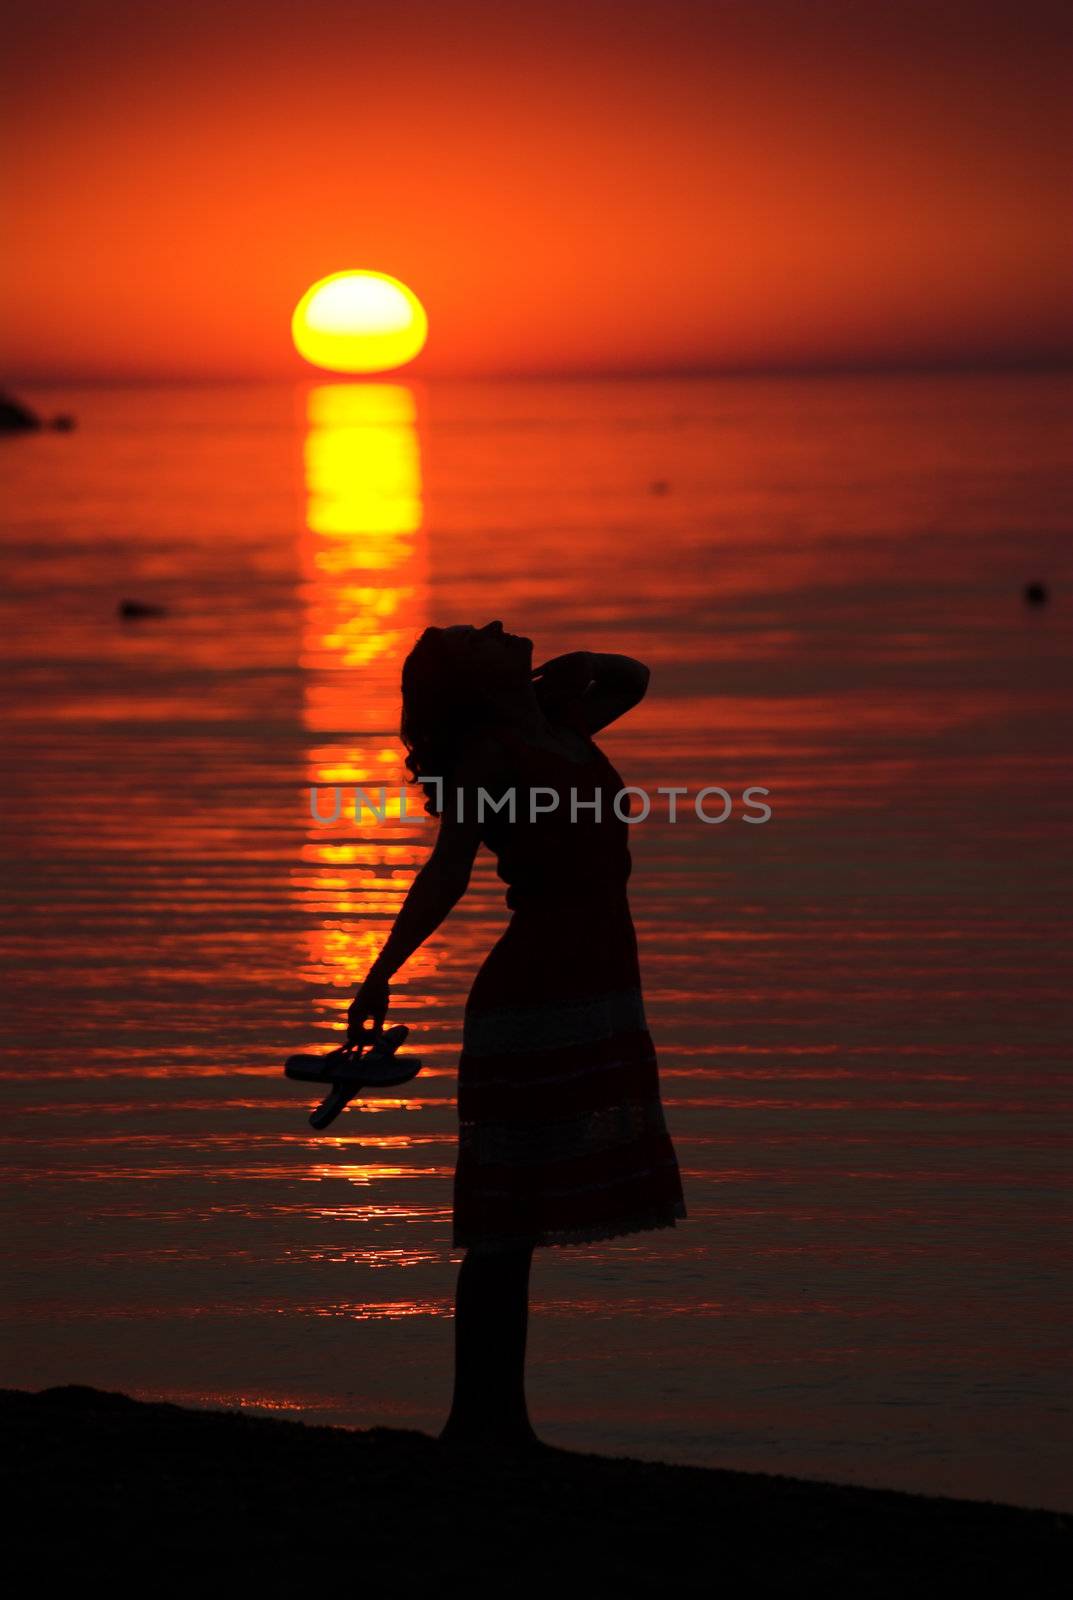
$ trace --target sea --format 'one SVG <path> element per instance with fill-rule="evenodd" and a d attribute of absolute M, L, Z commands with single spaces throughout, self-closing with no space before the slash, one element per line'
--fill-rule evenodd
<path fill-rule="evenodd" d="M 1064 372 L 634 380 L 324 381 L 20 387 L 19 399 L 78 425 L 1 439 L 0 701 L 4 715 L 4 1328 L 0 1383 L 17 1389 L 82 1384 L 148 1398 L 340 1425 L 439 1431 L 450 1407 L 455 1272 L 451 1224 L 461 1012 L 470 981 L 509 917 L 494 861 L 482 851 L 467 896 L 396 978 L 389 1020 L 406 1022 L 423 1071 L 403 1088 L 358 1100 L 324 1133 L 309 1126 L 316 1091 L 283 1078 L 285 1056 L 339 1044 L 345 1011 L 435 836 L 406 782 L 399 731 L 401 661 L 425 625 L 500 621 L 534 639 L 536 662 L 576 648 L 632 655 L 652 669 L 647 699 L 598 738 L 626 782 L 653 802 L 631 829 L 631 895 L 650 1028 L 689 1213 L 676 1227 L 535 1252 L 528 1342 L 529 1412 L 541 1438 L 573 1450 L 1071 1510 L 1070 986 L 1071 386 Z M 350 805 L 385 788 L 384 816 Z"/>

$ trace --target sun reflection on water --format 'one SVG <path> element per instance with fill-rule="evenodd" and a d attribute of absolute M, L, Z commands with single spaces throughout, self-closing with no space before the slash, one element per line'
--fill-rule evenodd
<path fill-rule="evenodd" d="M 347 383 L 314 384 L 305 391 L 303 465 L 306 502 L 301 545 L 303 724 L 316 740 L 307 748 L 306 779 L 310 789 L 331 791 L 336 785 L 361 785 L 374 797 L 382 785 L 388 796 L 386 819 L 378 821 L 366 810 L 356 821 L 351 803 L 327 826 L 313 820 L 306 793 L 307 839 L 291 881 L 296 900 L 312 915 L 304 977 L 314 986 L 317 1020 L 336 1025 L 344 1008 L 342 991 L 352 992 L 381 946 L 385 918 L 394 914 L 412 880 L 420 852 L 415 825 L 400 821 L 398 793 L 405 776 L 397 733 L 402 660 L 428 618 L 428 556 L 424 525 L 417 393 L 409 384 Z"/>
<path fill-rule="evenodd" d="M 291 876 L 292 893 L 309 920 L 303 977 L 310 986 L 316 1025 L 336 1033 L 352 994 L 378 951 L 388 925 L 412 880 L 421 852 L 420 824 L 400 818 L 399 794 L 406 775 L 397 730 L 402 661 L 428 620 L 428 553 L 424 525 L 417 393 L 410 385 L 344 382 L 311 385 L 304 393 L 302 467 L 306 506 L 300 548 L 302 610 L 303 725 L 309 735 L 304 776 L 310 789 L 328 793 L 344 784 L 351 790 L 336 822 L 316 821 L 304 791 L 306 841 Z M 413 1177 L 413 1166 L 348 1161 L 353 1146 L 367 1143 L 407 1151 L 416 1141 L 404 1132 L 367 1139 L 354 1112 L 351 1131 L 331 1141 L 311 1141 L 307 1182 L 335 1179 L 381 1191 L 390 1180 Z M 355 817 L 352 787 L 363 787 L 375 802 L 382 787 L 387 798 L 386 815 L 380 820 L 367 810 Z M 335 814 L 331 801 L 317 816 Z"/>

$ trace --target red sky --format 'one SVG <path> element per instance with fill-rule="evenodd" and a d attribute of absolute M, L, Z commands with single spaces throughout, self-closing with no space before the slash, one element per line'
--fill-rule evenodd
<path fill-rule="evenodd" d="M 0 374 L 6 381 L 300 375 L 308 370 L 290 346 L 289 312 L 310 282 L 348 266 L 388 271 L 412 285 L 430 313 L 430 341 L 411 371 L 418 373 L 591 372 L 1056 358 L 1070 353 L 1070 20 L 1065 4 L 1010 0 L 577 0 L 381 2 L 201 0 L 40 0 L 16 8 L 5 25 L 3 206 L 6 236 Z"/>

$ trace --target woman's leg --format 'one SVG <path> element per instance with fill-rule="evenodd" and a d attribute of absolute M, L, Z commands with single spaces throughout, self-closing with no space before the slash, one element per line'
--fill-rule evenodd
<path fill-rule="evenodd" d="M 455 1379 L 451 1413 L 440 1437 L 445 1442 L 490 1440 L 524 1443 L 537 1442 L 528 1417 L 524 1388 L 529 1280 L 533 1246 L 489 1253 L 468 1249 L 459 1269 L 455 1317 Z"/>

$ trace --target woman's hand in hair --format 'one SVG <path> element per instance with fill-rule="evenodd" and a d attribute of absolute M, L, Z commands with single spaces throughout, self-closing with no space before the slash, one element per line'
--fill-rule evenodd
<path fill-rule="evenodd" d="M 554 710 L 568 700 L 576 700 L 589 735 L 595 733 L 637 705 L 646 693 L 650 676 L 648 668 L 641 662 L 622 655 L 582 651 L 555 658 L 536 670 L 533 675 L 534 689 L 545 711 Z"/>
<path fill-rule="evenodd" d="M 595 673 L 595 657 L 591 651 L 575 651 L 551 659 L 534 669 L 532 676 L 535 685 L 540 689 L 542 698 L 547 697 L 550 702 L 556 702 L 584 694 L 594 679 Z"/>

